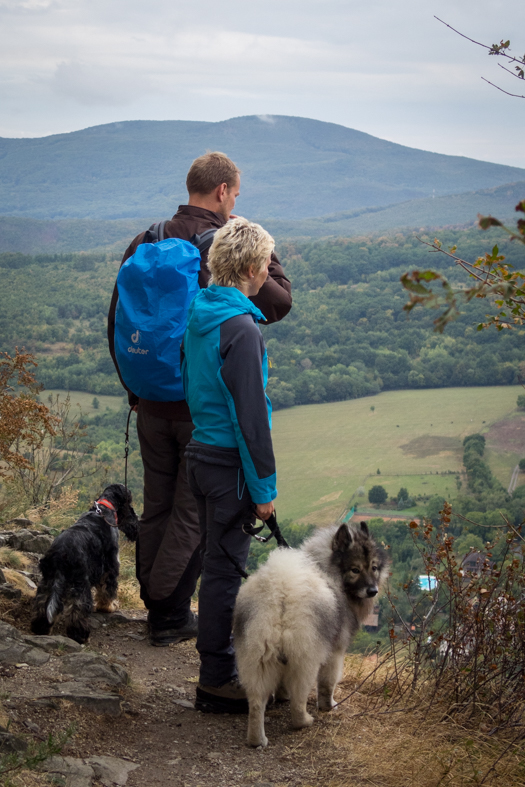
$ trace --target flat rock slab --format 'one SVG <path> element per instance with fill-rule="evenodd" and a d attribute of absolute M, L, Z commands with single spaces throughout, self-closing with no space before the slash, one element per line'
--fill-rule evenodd
<path fill-rule="evenodd" d="M 0 664 L 8 664 L 15 665 L 21 663 L 27 664 L 29 666 L 41 666 L 49 661 L 50 655 L 41 649 L 32 647 L 19 639 L 10 637 L 2 637 L 0 633 Z"/>
<path fill-rule="evenodd" d="M 67 700 L 84 707 L 95 713 L 102 714 L 107 714 L 113 716 L 120 716 L 122 712 L 121 703 L 121 698 L 116 694 L 97 690 L 83 682 L 70 682 L 56 685 L 53 692 L 42 695 L 41 699 L 49 699 L 47 700 L 60 699 Z"/>
<path fill-rule="evenodd" d="M 121 786 L 126 785 L 129 773 L 141 766 L 137 764 L 117 758 L 108 756 L 91 756 L 85 760 L 94 770 L 96 778 L 106 787 L 112 787 L 112 785 L 117 785 Z"/>
<path fill-rule="evenodd" d="M 40 766 L 40 770 L 49 774 L 65 776 L 67 787 L 90 787 L 95 779 L 106 787 L 112 787 L 116 785 L 122 787 L 126 785 L 129 773 L 139 767 L 139 765 L 118 758 L 106 756 L 93 756 L 83 760 L 70 757 L 56 756 L 48 759 Z"/>
<path fill-rule="evenodd" d="M 91 787 L 95 774 L 94 769 L 82 760 L 69 757 L 51 757 L 42 764 L 41 770 L 50 774 L 65 776 L 66 780 L 66 787 Z"/>
<path fill-rule="evenodd" d="M 27 518 L 23 517 L 17 517 L 10 520 L 5 524 L 11 525 L 15 525 L 17 527 L 21 527 L 26 529 L 34 527 L 35 523 L 31 520 Z"/>
<path fill-rule="evenodd" d="M 33 647 L 39 648 L 49 653 L 53 653 L 57 651 L 61 651 L 65 653 L 72 653 L 81 652 L 82 648 L 80 644 L 70 638 L 58 635 L 21 635 L 24 642 Z"/>
<path fill-rule="evenodd" d="M 0 621 L 0 641 L 8 636 L 9 638 L 22 640 L 22 634 L 13 626 L 4 621 Z"/>
<path fill-rule="evenodd" d="M 75 653 L 61 659 L 60 668 L 63 673 L 86 679 L 102 681 L 111 685 L 122 685 L 127 683 L 129 679 L 128 673 L 122 667 L 108 662 L 105 657 L 91 653 Z"/>
<path fill-rule="evenodd" d="M 138 619 L 130 616 L 121 611 L 117 611 L 112 613 L 95 612 L 90 616 L 89 621 L 95 623 L 95 629 L 97 624 L 105 626 L 117 626 L 126 624 L 126 625 L 138 623 L 143 623 L 146 618 Z"/>

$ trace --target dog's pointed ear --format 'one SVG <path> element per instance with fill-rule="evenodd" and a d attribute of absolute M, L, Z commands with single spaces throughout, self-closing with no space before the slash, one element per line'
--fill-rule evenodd
<path fill-rule="evenodd" d="M 350 546 L 352 542 L 352 536 L 346 524 L 342 524 L 338 529 L 333 539 L 332 546 L 332 550 L 335 552 L 345 552 Z"/>
<path fill-rule="evenodd" d="M 103 518 L 106 523 L 112 527 L 117 527 L 117 522 L 116 513 L 107 508 L 104 508 Z"/>
<path fill-rule="evenodd" d="M 370 537 L 370 535 L 368 527 L 365 521 L 361 521 L 360 526 L 362 533 L 368 537 Z"/>

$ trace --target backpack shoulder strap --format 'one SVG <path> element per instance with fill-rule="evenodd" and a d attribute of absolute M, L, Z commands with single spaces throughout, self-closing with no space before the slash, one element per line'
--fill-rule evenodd
<path fill-rule="evenodd" d="M 165 226 L 168 220 L 164 220 L 157 223 L 152 224 L 149 228 L 145 233 L 143 238 L 142 243 L 151 243 L 153 244 L 165 239 Z"/>
<path fill-rule="evenodd" d="M 209 228 L 199 235 L 195 234 L 191 237 L 190 242 L 198 249 L 201 254 L 205 251 L 209 249 L 213 241 L 214 236 L 218 228 Z M 167 219 L 160 222 L 152 224 L 145 233 L 143 238 L 142 243 L 156 243 L 165 239 L 165 227 L 168 221 Z"/>
<path fill-rule="evenodd" d="M 197 234 L 193 235 L 190 241 L 200 252 L 201 254 L 205 251 L 209 249 L 213 241 L 214 236 L 218 228 L 209 228 L 199 235 Z"/>
<path fill-rule="evenodd" d="M 156 225 L 157 228 L 158 240 L 161 241 L 165 239 L 165 227 L 167 223 L 168 220 L 163 220 Z"/>

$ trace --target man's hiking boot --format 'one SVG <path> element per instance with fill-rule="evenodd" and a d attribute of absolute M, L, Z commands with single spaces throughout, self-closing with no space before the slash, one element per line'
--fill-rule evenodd
<path fill-rule="evenodd" d="M 195 709 L 205 713 L 214 713 L 247 714 L 249 710 L 247 697 L 245 691 L 237 679 L 233 679 L 219 687 L 197 685 L 196 694 Z"/>
<path fill-rule="evenodd" d="M 195 613 L 190 612 L 187 622 L 183 626 L 163 628 L 158 628 L 149 621 L 149 632 L 150 644 L 157 647 L 165 647 L 171 644 L 175 644 L 196 637 L 198 632 L 198 617 Z M 165 622 L 169 625 L 168 621 Z"/>

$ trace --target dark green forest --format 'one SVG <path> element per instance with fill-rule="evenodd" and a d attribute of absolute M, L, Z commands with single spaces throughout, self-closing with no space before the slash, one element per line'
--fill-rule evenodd
<path fill-rule="evenodd" d="M 263 328 L 271 364 L 268 392 L 275 408 L 348 399 L 394 389 L 517 384 L 521 364 L 525 361 L 524 328 L 500 333 L 495 330 L 475 330 L 491 306 L 484 300 L 476 300 L 465 306 L 463 315 L 441 335 L 433 332 L 434 311 L 417 309 L 408 317 L 402 309 L 407 297 L 398 280 L 402 273 L 413 268 L 435 267 L 457 284 L 465 283 L 466 275 L 441 254 L 430 255 L 414 233 L 389 237 L 283 242 L 277 249 L 286 272 L 293 284 L 294 304 L 291 313 L 280 323 Z M 62 388 L 101 394 L 118 394 L 122 391 L 107 349 L 106 314 L 119 263 L 108 252 L 30 256 L 17 253 L 0 253 L 0 266 L 3 288 L 0 334 L 1 346 L 11 352 L 17 344 L 38 355 L 38 378 L 48 388 Z M 439 234 L 444 244 L 458 243 L 458 253 L 470 260 L 492 247 L 499 234 L 472 230 L 460 232 L 444 231 Z M 499 246 L 509 261 L 520 268 L 520 248 L 505 240 Z"/>
<path fill-rule="evenodd" d="M 367 234 L 374 236 L 386 232 L 392 233 L 395 228 L 470 227 L 474 225 L 474 218 L 478 213 L 495 215 L 512 223 L 514 208 L 525 192 L 525 181 L 492 188 L 451 195 L 415 199 L 384 207 L 364 208 L 300 220 L 270 219 L 261 220 L 265 227 L 277 239 L 345 237 Z M 173 203 L 159 210 L 155 219 L 153 207 L 149 218 L 106 220 L 84 218 L 53 220 L 0 216 L 0 252 L 10 251 L 28 254 L 59 253 L 106 249 L 121 256 L 131 238 L 158 220 L 172 215 L 177 205 Z M 319 206 L 318 210 L 324 210 L 326 206 Z"/>

